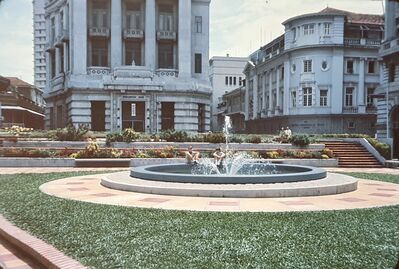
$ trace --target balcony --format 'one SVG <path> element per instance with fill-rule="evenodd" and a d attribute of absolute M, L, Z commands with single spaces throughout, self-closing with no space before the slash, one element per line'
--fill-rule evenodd
<path fill-rule="evenodd" d="M 389 55 L 392 54 L 399 52 L 399 36 L 398 38 L 391 40 L 385 41 L 382 45 L 381 49 L 380 50 L 380 56 L 384 57 Z"/>
<path fill-rule="evenodd" d="M 179 73 L 179 71 L 175 69 L 157 69 L 155 72 L 156 75 L 160 77 L 178 77 Z"/>
<path fill-rule="evenodd" d="M 371 114 L 377 114 L 377 112 L 378 110 L 376 106 L 372 105 L 368 105 L 366 108 L 366 113 Z"/>
<path fill-rule="evenodd" d="M 177 36 L 176 32 L 172 31 L 158 31 L 157 34 L 157 40 L 169 40 L 176 41 Z"/>
<path fill-rule="evenodd" d="M 344 107 L 343 109 L 343 113 L 348 114 L 357 114 L 358 112 L 358 107 Z"/>
<path fill-rule="evenodd" d="M 144 31 L 139 29 L 125 29 L 123 33 L 125 39 L 143 39 L 144 37 Z"/>
<path fill-rule="evenodd" d="M 104 37 L 108 38 L 110 34 L 110 29 L 107 27 L 90 27 L 89 29 L 89 33 L 90 37 Z"/>
<path fill-rule="evenodd" d="M 377 39 L 356 38 L 344 38 L 344 45 L 347 46 L 351 46 L 360 47 L 358 46 L 364 47 L 362 46 L 371 47 L 380 47 L 381 43 L 381 40 Z"/>

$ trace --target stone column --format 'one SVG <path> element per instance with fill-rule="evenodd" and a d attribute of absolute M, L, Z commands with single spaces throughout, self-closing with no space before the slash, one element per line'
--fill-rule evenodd
<path fill-rule="evenodd" d="M 63 49 L 64 57 L 64 61 L 63 65 L 64 64 L 63 68 L 65 73 L 69 71 L 68 69 L 69 59 L 69 50 L 68 45 L 67 43 L 63 43 Z"/>
<path fill-rule="evenodd" d="M 280 112 L 280 69 L 278 68 L 276 68 L 276 100 L 275 115 L 278 115 Z"/>
<path fill-rule="evenodd" d="M 71 68 L 74 75 L 78 75 L 87 74 L 87 26 L 88 28 L 87 19 L 87 0 L 82 0 L 78 1 L 71 1 L 72 25 L 71 32 L 72 59 L 73 59 Z"/>
<path fill-rule="evenodd" d="M 269 100 L 268 115 L 271 116 L 273 108 L 273 101 L 272 84 L 272 78 L 273 70 L 270 70 L 269 75 Z"/>
<path fill-rule="evenodd" d="M 255 70 L 255 74 L 253 82 L 253 120 L 257 119 L 258 107 L 258 76 Z"/>
<path fill-rule="evenodd" d="M 262 115 L 265 116 L 267 115 L 266 110 L 266 83 L 267 79 L 266 81 L 267 76 L 266 78 L 267 73 L 265 73 L 267 72 L 263 73 L 262 80 L 261 79 L 262 87 Z"/>
<path fill-rule="evenodd" d="M 283 95 L 284 93 L 283 102 L 283 115 L 289 115 L 289 111 L 291 95 L 290 90 L 290 63 L 287 59 L 284 63 L 284 84 Z"/>
<path fill-rule="evenodd" d="M 122 20 L 123 16 L 122 11 L 122 5 L 121 0 L 112 0 L 111 3 L 111 67 L 114 68 L 122 65 Z"/>
<path fill-rule="evenodd" d="M 156 13 L 155 0 L 146 0 L 145 11 L 145 66 L 151 70 L 155 70 L 156 66 L 155 60 L 156 58 L 155 56 L 157 52 L 156 49 Z"/>
<path fill-rule="evenodd" d="M 55 50 L 55 75 L 58 76 L 61 72 L 61 52 L 60 48 L 56 47 Z"/>
<path fill-rule="evenodd" d="M 363 58 L 360 59 L 359 70 L 359 81 L 357 98 L 358 102 L 359 113 L 365 113 L 365 59 Z"/>
<path fill-rule="evenodd" d="M 183 77 L 187 78 L 191 77 L 191 27 L 192 27 L 191 22 L 191 0 L 179 0 L 178 11 L 178 61 L 179 77 Z"/>
<path fill-rule="evenodd" d="M 245 85 L 245 98 L 244 102 L 245 104 L 244 108 L 245 118 L 246 121 L 249 120 L 249 76 L 246 76 Z"/>

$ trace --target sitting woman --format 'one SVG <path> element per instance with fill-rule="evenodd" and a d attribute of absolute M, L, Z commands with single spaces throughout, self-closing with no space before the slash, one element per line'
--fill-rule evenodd
<path fill-rule="evenodd" d="M 189 164 L 198 164 L 199 160 L 200 153 L 196 151 L 193 151 L 193 150 L 192 146 L 189 146 L 188 149 L 189 150 L 185 152 L 186 159 L 186 163 Z"/>
<path fill-rule="evenodd" d="M 220 146 L 219 149 L 218 147 L 214 153 L 213 152 L 214 161 L 216 165 L 218 168 L 222 168 L 223 166 L 223 161 L 225 157 L 226 156 L 224 152 L 222 152 Z"/>

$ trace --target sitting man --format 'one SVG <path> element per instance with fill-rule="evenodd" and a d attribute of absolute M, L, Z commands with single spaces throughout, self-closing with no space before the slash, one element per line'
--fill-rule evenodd
<path fill-rule="evenodd" d="M 219 149 L 218 147 L 214 153 L 213 152 L 214 161 L 217 167 L 219 168 L 223 167 L 223 161 L 225 157 L 226 156 L 224 152 L 222 152 L 220 146 Z"/>
<path fill-rule="evenodd" d="M 189 146 L 188 149 L 189 150 L 185 152 L 186 158 L 186 163 L 189 164 L 198 164 L 199 160 L 200 153 L 196 151 L 193 151 L 193 150 L 192 146 Z"/>

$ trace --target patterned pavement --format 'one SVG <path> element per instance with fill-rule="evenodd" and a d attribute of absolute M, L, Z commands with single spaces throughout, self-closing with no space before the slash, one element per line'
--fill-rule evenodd
<path fill-rule="evenodd" d="M 171 196 L 159 195 L 120 191 L 107 188 L 101 185 L 100 182 L 102 175 L 89 175 L 62 179 L 49 182 L 41 186 L 41 190 L 48 194 L 62 198 L 87 202 L 102 204 L 144 208 L 154 208 L 176 210 L 207 211 L 253 212 L 275 212 L 340 210 L 366 208 L 387 206 L 399 204 L 399 185 L 390 183 L 367 180 L 359 180 L 358 190 L 352 192 L 335 195 L 283 198 L 225 198 Z"/>

